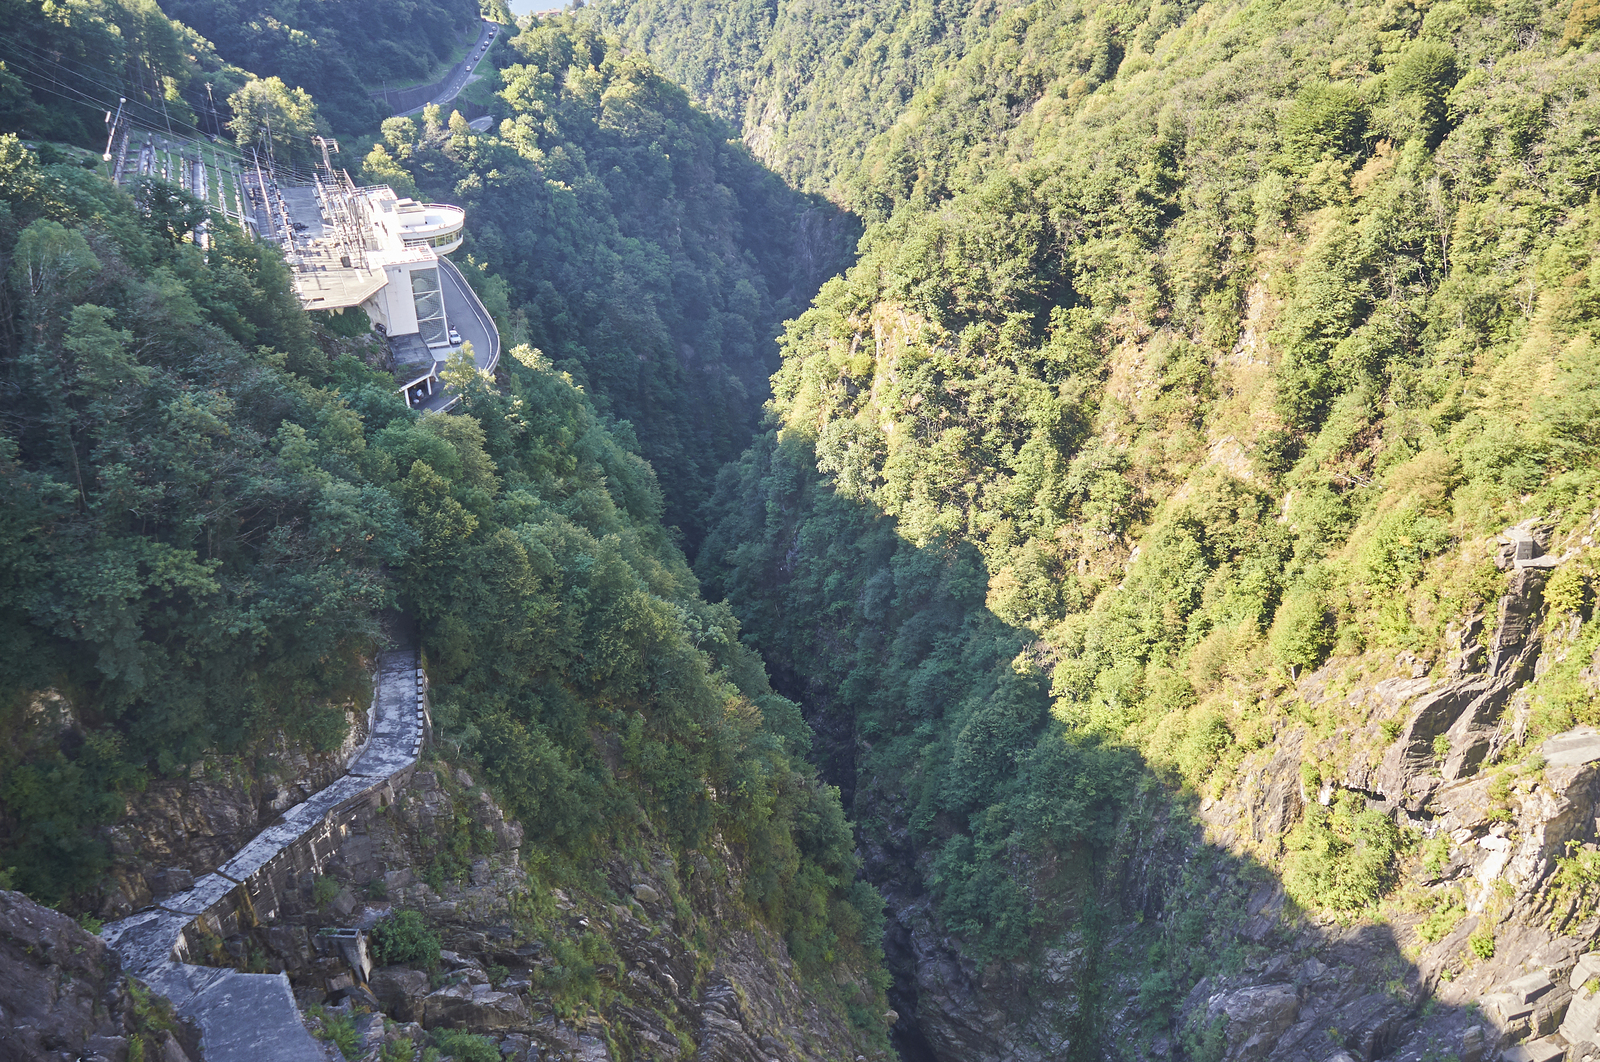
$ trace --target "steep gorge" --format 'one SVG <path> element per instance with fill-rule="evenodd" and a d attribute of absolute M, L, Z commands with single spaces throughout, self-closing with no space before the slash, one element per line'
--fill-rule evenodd
<path fill-rule="evenodd" d="M 621 0 L 523 26 L 499 53 L 490 131 L 438 114 L 384 128 L 365 173 L 470 206 L 475 280 L 517 346 L 500 380 L 463 380 L 464 417 L 411 422 L 348 342 L 257 305 L 222 307 L 228 281 L 136 210 L 8 153 L 8 245 L 71 264 L 59 289 L 9 288 L 19 323 L 6 349 L 26 393 L 64 363 L 68 388 L 46 412 L 15 400 L 18 448 L 4 474 L 44 499 L 9 541 L 28 559 L 38 525 L 146 545 L 122 516 L 119 453 L 148 481 L 206 482 L 240 438 L 263 440 L 279 539 L 217 519 L 206 531 L 226 592 L 187 570 L 176 591 L 213 608 L 254 576 L 350 567 L 344 587 L 318 584 L 345 637 L 265 659 L 303 680 L 282 703 L 238 677 L 256 722 L 220 727 L 195 697 L 159 697 L 140 667 L 202 687 L 230 656 L 213 632 L 174 628 L 210 653 L 201 665 L 54 619 L 55 601 L 8 586 L 22 638 L 51 655 L 12 684 L 72 706 L 14 767 L 132 793 L 131 770 L 179 778 L 203 747 L 334 734 L 371 615 L 392 589 L 420 618 L 453 760 L 414 796 L 475 820 L 474 778 L 525 830 L 521 851 L 463 832 L 477 859 L 374 820 L 393 857 L 353 858 L 334 876 L 344 908 L 378 881 L 448 934 L 447 985 L 392 971 L 388 1008 L 447 1025 L 481 1021 L 515 1050 L 655 1058 L 676 1042 L 733 1057 L 832 1057 L 881 1048 L 883 984 L 872 945 L 880 890 L 895 1042 L 905 1059 L 1516 1059 L 1597 1053 L 1597 635 L 1593 552 L 1597 514 L 1597 13 L 1586 3 L 869 5 L 817 78 L 806 6 L 687 7 L 681 23 Z M 663 78 L 595 29 L 611 27 L 744 126 L 748 148 L 867 219 L 855 265 L 816 289 L 854 230 L 848 216 L 779 189 Z M 9 788 L 8 841 L 36 890 L 64 887 L 84 864 L 37 859 L 50 829 L 86 830 Z M 101 423 L 110 400 L 143 425 L 207 425 L 214 451 L 156 455 Z M 768 355 L 764 331 L 810 302 L 783 333 L 766 428 L 743 453 Z M 212 365 L 191 368 L 164 315 L 208 322 Z M 325 976 L 299 934 L 231 940 Z M 272 265 L 230 248 L 230 269 L 280 291 Z M 166 601 L 156 566 L 129 576 L 129 600 Z M 107 375 L 84 351 L 136 349 L 142 358 Z M 421 1037 L 367 1022 L 365 1053 Z M 68 478 L 89 433 L 98 490 Z M 250 355 L 248 318 L 293 356 Z M 154 881 L 114 849 L 129 898 Z M 156 368 L 156 400 L 114 381 Z M 138 264 L 156 264 L 164 298 L 139 287 Z M 116 549 L 69 555 L 106 572 Z M 691 575 L 662 517 L 697 553 Z M 685 47 L 711 19 L 717 48 Z"/>
<path fill-rule="evenodd" d="M 620 0 L 589 13 L 744 123 L 747 143 L 870 218 L 859 261 L 787 329 L 770 433 L 722 475 L 696 568 L 712 597 L 726 596 L 785 694 L 805 706 L 825 769 L 849 799 L 870 877 L 889 899 L 893 1002 L 914 1040 L 940 1058 L 1147 1057 L 1488 1057 L 1526 1037 L 1548 1052 L 1594 930 L 1585 853 L 1595 842 L 1585 730 L 1595 719 L 1587 659 L 1593 464 L 1585 421 L 1593 386 L 1593 14 L 1581 3 L 1511 9 L 1495 5 L 924 5 L 914 18 L 882 4 L 840 39 L 816 85 L 803 5 L 659 8 Z M 915 74 L 899 112 L 863 109 L 836 144 L 867 143 L 806 173 L 814 128 L 774 142 L 764 92 L 788 115 L 837 107 L 842 84 L 905 77 L 905 38 L 929 24 L 963 28 L 945 67 Z M 1582 1057 L 1584 989 L 1566 1034 Z M 1539 216 L 1513 250 L 1506 225 Z"/>

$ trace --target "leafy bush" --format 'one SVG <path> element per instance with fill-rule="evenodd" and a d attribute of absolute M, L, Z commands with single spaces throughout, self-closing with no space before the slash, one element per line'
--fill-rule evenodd
<path fill-rule="evenodd" d="M 1286 153 L 1296 167 L 1304 169 L 1325 158 L 1349 158 L 1357 153 L 1365 137 L 1367 125 L 1367 108 L 1355 86 L 1338 83 L 1316 82 L 1301 90 L 1282 116 L 1280 129 Z"/>
<path fill-rule="evenodd" d="M 1331 811 L 1316 804 L 1308 805 L 1301 821 L 1285 838 L 1284 885 L 1289 895 L 1303 907 L 1347 914 L 1373 906 L 1394 881 L 1394 865 L 1402 837 L 1393 821 L 1379 810 L 1364 810 L 1364 799 L 1358 793 L 1340 792 Z"/>
<path fill-rule="evenodd" d="M 1450 840 L 1447 835 L 1441 834 L 1423 842 L 1421 847 L 1422 867 L 1427 874 L 1436 876 L 1442 873 L 1450 860 Z"/>
<path fill-rule="evenodd" d="M 1431 147 L 1442 137 L 1447 116 L 1446 99 L 1460 75 L 1455 50 L 1437 41 L 1420 40 L 1409 46 L 1390 72 L 1391 91 L 1400 98 L 1409 126 L 1402 131 L 1420 135 Z"/>
<path fill-rule="evenodd" d="M 1466 907 L 1461 901 L 1460 894 L 1453 889 L 1446 896 L 1433 898 L 1431 908 L 1416 930 L 1419 937 L 1430 943 L 1435 943 L 1449 934 L 1467 913 Z"/>
<path fill-rule="evenodd" d="M 319 1034 L 335 1045 L 346 1059 L 356 1058 L 359 1039 L 352 1014 L 333 1014 L 317 1006 L 310 1012 L 319 1022 Z"/>
<path fill-rule="evenodd" d="M 1227 1032 L 1228 1018 L 1223 1015 L 1208 1023 L 1201 1012 L 1184 1032 L 1183 1042 L 1189 1058 L 1195 1062 L 1222 1062 L 1227 1056 L 1228 1043 Z"/>
<path fill-rule="evenodd" d="M 421 914 L 413 909 L 394 913 L 378 922 L 373 929 L 374 957 L 379 963 L 387 965 L 400 964 L 419 966 L 430 970 L 437 966 L 441 949 L 440 939 L 425 923 Z"/>
<path fill-rule="evenodd" d="M 1592 590 L 1588 571 L 1581 563 L 1568 563 L 1557 569 L 1549 578 L 1544 588 L 1543 595 L 1548 614 L 1553 618 L 1562 618 L 1584 612 L 1591 599 Z"/>
<path fill-rule="evenodd" d="M 320 910 L 336 898 L 340 890 L 339 882 L 331 877 L 319 874 L 313 879 L 312 890 L 312 902 Z"/>
<path fill-rule="evenodd" d="M 414 1045 L 409 1039 L 396 1039 L 385 1044 L 379 1057 L 379 1062 L 412 1062 L 417 1053 Z"/>
<path fill-rule="evenodd" d="M 1451 537 L 1445 525 L 1438 519 L 1423 515 L 1415 505 L 1404 505 L 1383 516 L 1372 529 L 1360 551 L 1359 560 L 1364 581 L 1374 594 L 1392 595 L 1409 588 L 1420 573 L 1423 561 L 1447 547 Z"/>
<path fill-rule="evenodd" d="M 1309 590 L 1288 594 L 1278 610 L 1268 637 L 1268 643 L 1277 662 L 1292 672 L 1313 667 L 1320 663 L 1335 640 L 1335 630 L 1327 607 L 1320 594 Z"/>

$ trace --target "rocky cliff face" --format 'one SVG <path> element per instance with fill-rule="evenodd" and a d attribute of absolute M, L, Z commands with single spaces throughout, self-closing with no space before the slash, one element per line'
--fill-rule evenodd
<path fill-rule="evenodd" d="M 1452 627 L 1435 653 L 1336 659 L 1281 694 L 1294 708 L 1218 789 L 1190 804 L 1148 792 L 1123 814 L 1117 845 L 1098 860 L 1037 874 L 1044 943 L 1015 962 L 974 962 L 913 883 L 926 877 L 908 830 L 892 825 L 864 847 L 870 874 L 883 883 L 892 918 L 888 951 L 896 978 L 892 1001 L 907 1017 L 898 1030 L 906 1059 L 1041 1061 L 1054 1058 L 1193 1059 L 1274 1062 L 1600 1058 L 1600 954 L 1588 954 L 1600 930 L 1600 732 L 1580 727 L 1547 738 L 1550 718 L 1536 719 L 1558 674 L 1600 694 L 1600 656 L 1580 615 L 1549 616 L 1543 591 L 1554 570 L 1589 547 L 1596 529 L 1592 520 L 1557 542 L 1535 524 L 1467 548 L 1504 570 L 1506 591 L 1494 605 Z M 1395 825 L 1395 852 L 1377 908 L 1339 917 L 1296 904 L 1283 887 L 1286 836 L 1313 808 L 1341 805 L 1379 813 Z M 856 818 L 904 823 L 895 795 L 858 778 Z"/>
<path fill-rule="evenodd" d="M 698 1058 L 723 1062 L 855 1059 L 871 1049 L 861 1026 L 882 1022 L 882 1015 L 865 1009 L 871 998 L 863 972 L 840 968 L 820 983 L 800 976 L 782 941 L 749 915 L 738 900 L 743 869 L 737 854 L 719 843 L 680 862 L 664 849 L 621 854 L 604 862 L 602 876 L 561 888 L 525 868 L 522 830 L 466 772 L 437 762 L 416 773 L 393 803 L 360 817 L 324 876 L 293 881 L 276 920 L 213 943 L 204 961 L 249 970 L 286 971 L 312 1030 L 341 1044 L 350 1058 L 413 1057 L 438 1029 L 485 1036 L 516 1061 Z M 366 931 L 401 910 L 418 911 L 444 945 L 437 967 L 390 964 Z"/>
<path fill-rule="evenodd" d="M 10 1062 L 127 1062 L 131 1054 L 164 1062 L 185 1062 L 197 1056 L 193 1031 L 174 1021 L 163 1000 L 124 980 L 117 959 L 104 942 L 66 916 L 37 904 L 19 892 L 0 891 L 0 1058 Z"/>
<path fill-rule="evenodd" d="M 156 899 L 189 889 L 196 878 L 215 870 L 268 824 L 340 776 L 354 753 L 366 739 L 368 721 L 365 707 L 346 705 L 346 736 L 338 747 L 323 752 L 301 746 L 278 734 L 235 757 L 210 757 L 197 764 L 184 779 L 157 779 L 131 798 L 125 816 L 106 830 L 113 858 L 112 872 L 100 892 L 97 915 L 107 921 L 123 917 Z"/>

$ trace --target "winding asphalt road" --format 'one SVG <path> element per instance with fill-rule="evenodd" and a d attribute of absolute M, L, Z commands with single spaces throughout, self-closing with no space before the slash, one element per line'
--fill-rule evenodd
<path fill-rule="evenodd" d="M 398 117 L 419 114 L 427 105 L 434 104 L 442 106 L 453 101 L 471 80 L 472 74 L 502 27 L 496 23 L 485 21 L 478 38 L 465 58 L 454 66 L 443 82 L 441 92 L 427 103 L 407 111 L 399 112 Z"/>
<path fill-rule="evenodd" d="M 498 331 L 490 315 L 452 261 L 441 257 L 439 261 L 441 282 L 447 319 L 449 323 L 473 349 L 475 366 L 481 371 L 493 374 L 500 356 L 500 339 Z M 418 408 L 431 412 L 450 410 L 460 397 L 442 388 Z"/>

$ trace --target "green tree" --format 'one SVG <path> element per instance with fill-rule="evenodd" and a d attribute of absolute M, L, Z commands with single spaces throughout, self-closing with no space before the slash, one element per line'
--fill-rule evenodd
<path fill-rule="evenodd" d="M 288 87 L 280 78 L 274 76 L 250 81 L 228 98 L 228 104 L 233 115 L 228 124 L 240 149 L 272 155 L 280 165 L 291 167 L 314 162 L 310 137 L 329 131 L 322 122 L 312 98 L 304 89 Z"/>

